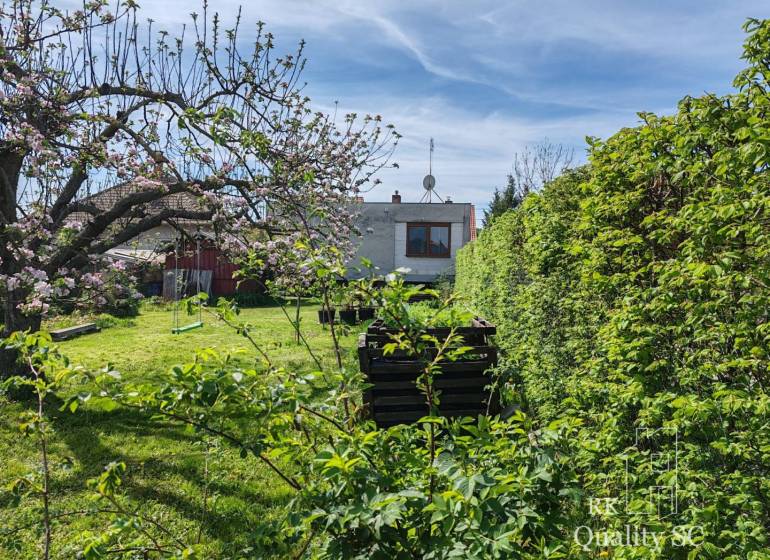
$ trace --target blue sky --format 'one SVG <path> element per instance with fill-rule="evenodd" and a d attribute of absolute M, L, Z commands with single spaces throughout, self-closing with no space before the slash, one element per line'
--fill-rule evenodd
<path fill-rule="evenodd" d="M 770 17 L 770 4 L 765 0 L 600 1 L 588 0 L 469 1 L 259 0 L 244 4 L 244 21 L 265 20 L 282 50 L 290 51 L 301 38 L 307 40 L 307 91 L 319 109 L 332 110 L 337 100 L 341 111 L 381 114 L 386 122 L 392 122 L 403 137 L 394 158 L 401 168 L 382 173 L 383 185 L 367 194 L 367 200 L 385 200 L 398 188 L 406 201 L 417 201 L 422 194 L 421 179 L 427 171 L 428 140 L 435 138 L 434 170 L 438 193 L 485 208 L 494 187 L 503 185 L 515 152 L 545 138 L 574 147 L 578 159 L 585 160 L 585 136 L 607 137 L 620 128 L 637 124 L 639 111 L 671 113 L 680 97 L 708 92 L 727 93 L 741 62 L 742 24 L 748 17 Z M 173 0 L 165 2 L 142 2 L 144 14 L 171 28 L 198 6 L 188 1 Z M 227 23 L 240 2 L 209 0 Z"/>

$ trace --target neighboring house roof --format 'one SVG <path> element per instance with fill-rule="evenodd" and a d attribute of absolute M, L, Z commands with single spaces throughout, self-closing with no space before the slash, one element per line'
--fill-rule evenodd
<path fill-rule="evenodd" d="M 209 220 L 182 218 L 174 218 L 161 225 L 141 233 L 127 242 L 106 251 L 105 256 L 117 260 L 127 260 L 137 262 L 157 262 L 162 260 L 169 245 L 178 235 L 177 228 L 200 231 L 211 230 L 213 226 Z M 134 206 L 131 210 L 131 214 L 117 219 L 105 234 L 115 233 L 143 219 L 157 214 L 164 210 L 172 209 L 193 212 L 205 211 L 205 199 L 188 192 L 171 193 L 149 202 Z M 81 203 L 94 207 L 100 211 L 108 211 L 128 195 L 156 187 L 134 182 L 126 182 L 105 189 L 82 199 Z M 79 222 L 86 223 L 91 220 L 92 214 L 85 211 L 72 213 L 70 219 Z"/>
<path fill-rule="evenodd" d="M 178 192 L 169 194 L 153 201 L 134 207 L 143 210 L 144 217 L 153 215 L 163 210 L 172 209 L 195 211 L 200 211 L 205 209 L 202 198 L 188 192 Z M 84 198 L 81 202 L 95 206 L 100 210 L 106 211 L 113 207 L 121 200 L 127 196 L 147 189 L 148 188 L 135 182 L 126 182 L 108 188 Z M 207 220 L 195 220 L 183 218 L 174 219 L 174 223 L 184 226 L 208 224 Z M 76 221 L 87 222 L 92 215 L 86 212 L 74 212 L 71 217 Z M 116 222 L 124 226 L 138 219 L 137 215 L 121 218 Z"/>

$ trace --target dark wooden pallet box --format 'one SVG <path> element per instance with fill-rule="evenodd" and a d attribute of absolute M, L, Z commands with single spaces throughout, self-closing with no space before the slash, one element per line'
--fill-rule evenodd
<path fill-rule="evenodd" d="M 382 320 L 377 320 L 359 338 L 359 360 L 361 369 L 372 387 L 365 391 L 363 398 L 366 410 L 380 428 L 398 424 L 411 423 L 426 415 L 428 410 L 425 396 L 416 386 L 416 379 L 422 372 L 424 366 L 422 362 L 401 352 L 385 356 L 383 346 L 393 340 L 389 335 L 399 332 L 384 326 Z M 434 376 L 434 386 L 440 393 L 439 413 L 445 417 L 474 416 L 488 412 L 495 414 L 499 411 L 497 393 L 490 395 L 491 380 L 488 370 L 497 364 L 497 351 L 488 338 L 495 333 L 495 326 L 482 319 L 475 318 L 469 327 L 458 328 L 454 331 L 463 337 L 462 345 L 473 347 L 468 353 L 456 361 L 444 361 L 440 363 L 440 372 Z M 426 331 L 440 340 L 447 338 L 450 328 L 436 328 Z"/>

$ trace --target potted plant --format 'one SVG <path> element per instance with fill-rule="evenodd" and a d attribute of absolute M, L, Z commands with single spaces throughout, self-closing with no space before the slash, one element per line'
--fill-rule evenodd
<path fill-rule="evenodd" d="M 375 268 L 371 262 L 365 258 L 361 258 L 362 269 L 353 269 L 359 273 L 365 273 L 362 277 L 348 282 L 347 287 L 357 311 L 358 321 L 362 322 L 374 319 L 376 307 L 378 303 L 378 292 L 375 286 L 382 285 L 382 279 L 375 276 Z"/>
<path fill-rule="evenodd" d="M 359 321 L 365 321 L 374 319 L 375 313 L 375 308 L 371 306 L 367 306 L 361 305 L 358 309 L 358 317 Z"/>
<path fill-rule="evenodd" d="M 318 315 L 319 323 L 324 324 L 328 324 L 334 321 L 336 310 L 332 307 L 331 309 L 327 309 L 322 307 L 322 308 L 318 310 Z"/>
<path fill-rule="evenodd" d="M 351 292 L 342 293 L 342 301 L 344 308 L 340 310 L 340 322 L 350 325 L 355 325 L 357 322 L 357 314 L 354 305 L 355 299 Z"/>
<path fill-rule="evenodd" d="M 322 299 L 322 306 L 318 312 L 320 324 L 336 323 L 336 311 L 338 308 L 347 307 L 347 297 L 345 291 L 344 286 L 340 285 L 330 286 L 330 288 Z M 342 317 L 346 309 L 340 309 L 340 318 L 344 321 Z"/>
<path fill-rule="evenodd" d="M 373 319 L 375 315 L 375 308 L 371 305 L 370 300 L 372 298 L 367 298 L 365 294 L 361 293 L 357 293 L 354 297 L 357 308 L 358 318 L 359 322 L 367 321 Z"/>

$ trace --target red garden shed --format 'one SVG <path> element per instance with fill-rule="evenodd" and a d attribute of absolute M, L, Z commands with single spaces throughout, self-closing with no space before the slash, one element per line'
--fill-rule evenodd
<path fill-rule="evenodd" d="M 262 293 L 263 291 L 255 280 L 241 280 L 235 274 L 238 268 L 210 238 L 200 239 L 200 249 L 198 254 L 195 240 L 188 240 L 182 244 L 181 241 L 176 253 L 173 246 L 166 254 L 164 268 L 164 278 L 170 275 L 173 279 L 173 271 L 194 271 L 199 268 L 204 276 L 206 271 L 211 271 L 211 277 L 210 296 L 230 296 L 241 293 Z"/>

